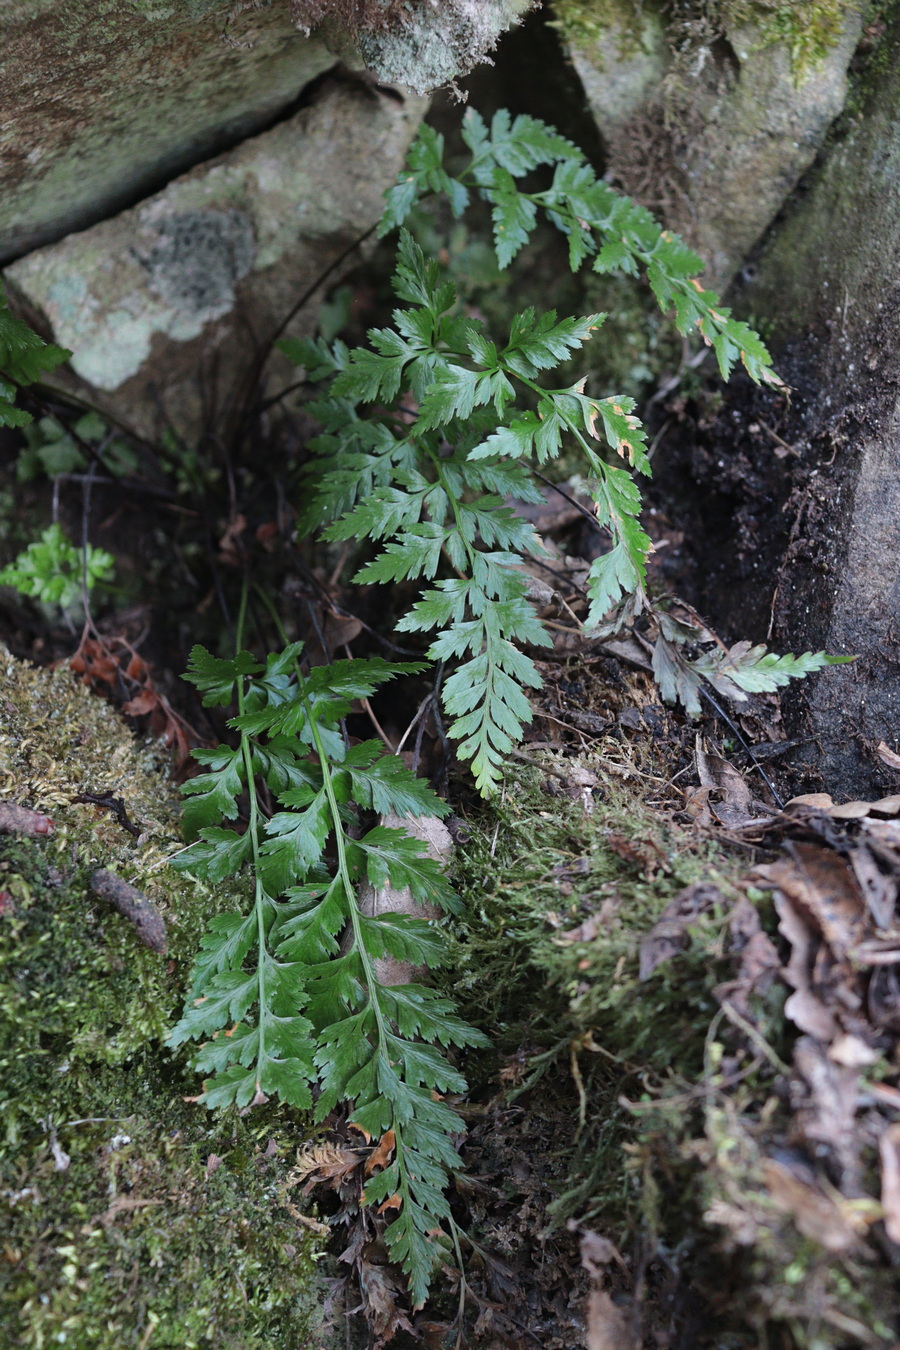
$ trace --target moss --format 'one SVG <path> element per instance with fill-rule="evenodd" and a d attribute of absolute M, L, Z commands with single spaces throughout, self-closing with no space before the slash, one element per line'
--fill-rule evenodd
<path fill-rule="evenodd" d="M 271 1104 L 247 1118 L 212 1118 L 189 1098 L 197 1089 L 183 1057 L 167 1055 L 160 1043 L 183 1001 L 185 978 L 208 914 L 232 903 L 227 889 L 213 893 L 167 868 L 166 857 L 180 845 L 177 805 L 153 744 L 137 745 L 123 721 L 65 670 L 34 670 L 0 651 L 0 790 L 5 798 L 52 814 L 56 832 L 38 839 L 0 838 L 0 1095 L 4 1124 L 0 1145 L 0 1209 L 6 1210 L 5 1247 L 0 1255 L 0 1302 L 12 1345 L 51 1346 L 282 1347 L 312 1346 L 319 1291 L 314 1265 L 322 1239 L 291 1204 L 286 1179 L 294 1150 L 306 1137 L 306 1118 Z M 166 920 L 168 952 L 163 956 L 142 945 L 133 926 L 89 892 L 89 873 L 96 867 L 112 869 L 141 889 Z M 85 791 L 114 790 L 142 834 L 129 834 L 108 811 L 70 801 Z"/>
<path fill-rule="evenodd" d="M 184 1086 L 158 1056 L 143 1053 L 132 1060 L 127 1075 L 105 1066 L 71 1070 L 63 1086 L 47 1085 L 45 1132 L 33 1129 L 0 1171 L 0 1201 L 5 1239 L 0 1268 L 0 1317 L 15 1345 L 37 1349 L 57 1344 L 113 1350 L 124 1344 L 245 1350 L 294 1350 L 322 1343 L 314 1334 L 319 1319 L 315 1260 L 321 1239 L 293 1215 L 286 1182 L 297 1127 L 288 1117 L 267 1119 L 263 1126 L 240 1120 L 215 1122 L 180 1099 Z"/>
<path fill-rule="evenodd" d="M 798 82 L 808 77 L 837 43 L 841 35 L 848 6 L 846 0 L 728 0 L 724 7 L 724 17 L 728 22 L 756 24 L 760 31 L 760 47 L 783 43 L 789 51 L 792 71 Z"/>
<path fill-rule="evenodd" d="M 799 80 L 806 78 L 839 40 L 847 8 L 847 0 L 711 0 L 689 0 L 673 7 L 679 39 L 673 46 L 680 49 L 695 27 L 707 42 L 711 32 L 733 25 L 752 24 L 759 30 L 759 47 L 783 43 L 789 51 L 793 75 Z M 568 40 L 579 46 L 595 48 L 608 41 L 610 32 L 615 34 L 619 57 L 629 56 L 641 46 L 645 22 L 642 0 L 555 0 L 555 24 Z"/>
<path fill-rule="evenodd" d="M 497 1055 L 469 1065 L 470 1079 L 512 1084 L 511 1097 L 555 1103 L 560 1125 L 553 1165 L 565 1177 L 548 1209 L 552 1225 L 572 1219 L 611 1239 L 621 1251 L 665 1252 L 665 1279 L 699 1307 L 698 1342 L 740 1350 L 777 1345 L 799 1350 L 841 1350 L 854 1345 L 892 1345 L 888 1324 L 896 1304 L 895 1276 L 870 1245 L 837 1254 L 802 1234 L 792 1214 L 775 1204 L 767 1170 L 781 1154 L 792 1124 L 781 1065 L 790 1060 L 794 1032 L 783 1016 L 783 989 L 750 996 L 755 1042 L 740 1036 L 722 1011 L 715 987 L 735 976 L 736 962 L 729 950 L 729 910 L 741 891 L 757 904 L 764 929 L 777 939 L 776 918 L 765 896 L 740 882 L 746 863 L 677 822 L 650 750 L 633 743 L 630 757 L 608 739 L 599 754 L 578 760 L 546 755 L 546 766 L 570 777 L 580 769 L 594 772 L 593 810 L 552 789 L 560 781 L 531 767 L 511 769 L 502 801 L 475 817 L 457 869 L 470 923 L 454 989 L 464 1012 L 494 1036 Z M 683 885 L 713 881 L 723 896 L 721 908 L 704 914 L 688 928 L 686 945 L 641 982 L 637 962 L 642 939 Z M 652 1302 L 652 1260 L 646 1298 Z"/>

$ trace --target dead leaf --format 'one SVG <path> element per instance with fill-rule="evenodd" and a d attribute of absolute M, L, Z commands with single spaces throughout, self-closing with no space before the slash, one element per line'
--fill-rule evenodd
<path fill-rule="evenodd" d="M 631 1350 L 634 1344 L 628 1319 L 623 1310 L 614 1304 L 612 1299 L 606 1291 L 594 1289 L 589 1295 L 587 1309 L 587 1350 Z"/>
<path fill-rule="evenodd" d="M 848 1033 L 838 1037 L 828 1049 L 828 1058 L 833 1062 L 843 1067 L 854 1069 L 868 1066 L 877 1062 L 879 1058 L 879 1053 L 860 1038 Z"/>
<path fill-rule="evenodd" d="M 785 811 L 793 806 L 806 806 L 825 811 L 830 810 L 834 803 L 830 793 L 811 793 L 802 794 L 791 799 L 785 804 Z"/>
<path fill-rule="evenodd" d="M 752 793 L 749 785 L 741 773 L 725 759 L 704 750 L 699 735 L 695 745 L 695 758 L 701 785 L 722 794 L 722 801 L 710 801 L 711 810 L 719 822 L 730 829 L 739 828 L 757 819 L 757 815 L 752 806 Z"/>
<path fill-rule="evenodd" d="M 712 789 L 708 787 L 700 787 L 687 792 L 685 799 L 685 811 L 697 824 L 703 827 L 711 827 L 714 822 L 710 808 L 709 799 Z"/>
<path fill-rule="evenodd" d="M 885 741 L 882 740 L 879 744 L 876 752 L 879 758 L 888 766 L 894 769 L 900 770 L 900 756 L 894 751 L 889 748 Z"/>
<path fill-rule="evenodd" d="M 862 801 L 852 801 L 831 807 L 828 813 L 832 819 L 845 820 L 851 820 L 862 819 L 869 815 L 871 807 L 870 803 Z"/>
<path fill-rule="evenodd" d="M 799 1231 L 831 1252 L 846 1252 L 858 1244 L 857 1233 L 837 1201 L 812 1184 L 800 1178 L 787 1165 L 768 1157 L 763 1164 L 763 1175 L 770 1197 L 778 1208 L 792 1217 Z"/>
<path fill-rule="evenodd" d="M 687 947 L 689 940 L 688 929 L 701 915 L 710 911 L 717 905 L 727 903 L 720 889 L 711 883 L 695 883 L 681 891 L 665 908 L 641 943 L 639 963 L 639 979 L 647 980 L 659 965 Z"/>
<path fill-rule="evenodd" d="M 881 1180 L 881 1201 L 884 1212 L 885 1229 L 892 1242 L 900 1244 L 900 1124 L 896 1123 L 887 1127 L 880 1137 L 879 1144 L 882 1171 Z"/>
<path fill-rule="evenodd" d="M 788 845 L 791 856 L 757 868 L 755 873 L 772 883 L 785 893 L 824 938 L 838 961 L 846 959 L 866 932 L 866 906 L 860 888 L 848 863 L 834 851 L 815 844 L 797 843 Z"/>
<path fill-rule="evenodd" d="M 785 1014 L 798 1028 L 829 1044 L 838 1032 L 838 1025 L 832 1012 L 810 987 L 814 956 L 820 944 L 809 924 L 790 898 L 783 892 L 775 891 L 774 904 L 779 917 L 779 932 L 790 942 L 791 952 L 788 965 L 782 971 L 783 980 L 795 991 L 786 1001 Z M 756 869 L 757 874 L 769 869 L 761 867 Z"/>
<path fill-rule="evenodd" d="M 376 1263 L 360 1256 L 355 1265 L 364 1304 L 366 1319 L 378 1338 L 377 1345 L 383 1345 L 391 1341 L 400 1329 L 411 1332 L 413 1328 L 398 1302 L 403 1296 L 400 1277 L 388 1266 Z"/>
<path fill-rule="evenodd" d="M 822 1145 L 833 1153 L 847 1179 L 855 1182 L 858 1169 L 858 1153 L 862 1141 L 856 1128 L 855 1120 L 858 1094 L 858 1074 L 856 1070 L 833 1063 L 822 1045 L 809 1036 L 801 1036 L 794 1049 L 794 1064 L 808 1091 L 807 1099 L 797 1109 L 797 1120 L 803 1135 L 813 1146 Z M 823 1150 L 814 1147 L 813 1152 L 819 1154 Z"/>
<path fill-rule="evenodd" d="M 394 1130 L 387 1130 L 366 1161 L 364 1168 L 366 1176 L 370 1176 L 376 1168 L 384 1168 L 389 1164 L 396 1146 L 396 1138 Z"/>
<path fill-rule="evenodd" d="M 858 883 L 866 899 L 869 911 L 878 928 L 885 929 L 891 927 L 898 891 L 898 876 L 886 874 L 879 866 L 869 849 L 859 845 L 850 852 L 850 863 Z"/>
<path fill-rule="evenodd" d="M 619 1266 L 622 1271 L 627 1273 L 627 1265 L 615 1245 L 607 1238 L 588 1229 L 582 1235 L 580 1241 L 580 1254 L 582 1266 L 595 1281 L 603 1280 L 605 1268 L 614 1263 Z M 570 1228 L 574 1226 L 574 1221 L 569 1221 Z"/>

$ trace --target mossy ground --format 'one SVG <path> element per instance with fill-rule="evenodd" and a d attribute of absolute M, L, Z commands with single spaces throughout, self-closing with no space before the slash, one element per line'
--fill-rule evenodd
<path fill-rule="evenodd" d="M 622 776 L 630 756 L 611 741 L 579 757 L 535 752 L 550 769 L 512 766 L 500 801 L 474 817 L 456 869 L 469 917 L 454 988 L 463 1012 L 492 1034 L 497 1054 L 469 1067 L 470 1078 L 493 1096 L 496 1121 L 515 1104 L 523 1109 L 512 1127 L 519 1138 L 531 1119 L 544 1134 L 531 1166 L 543 1166 L 543 1219 L 532 1223 L 531 1238 L 541 1252 L 567 1221 L 598 1232 L 647 1270 L 640 1303 L 645 1336 L 666 1328 L 672 1344 L 723 1349 L 839 1350 L 854 1345 L 891 1346 L 895 1279 L 870 1250 L 839 1258 L 798 1229 L 793 1216 L 775 1203 L 766 1168 L 792 1135 L 786 1087 L 794 1030 L 783 1014 L 784 989 L 777 983 L 750 998 L 751 1037 L 723 1012 L 717 989 L 734 978 L 740 963 L 730 929 L 731 907 L 742 896 L 757 908 L 763 928 L 777 941 L 777 922 L 768 898 L 746 883 L 747 854 L 715 843 L 678 812 L 677 793 L 664 783 L 676 766 L 658 757 L 654 776 L 652 747 L 633 745 L 631 779 Z M 642 981 L 639 976 L 639 947 L 657 918 L 683 887 L 699 882 L 716 886 L 722 900 L 687 928 L 685 946 Z M 552 770 L 574 777 L 588 770 L 596 780 L 589 798 L 571 799 Z M 502 1148 L 503 1123 L 493 1128 L 492 1149 Z M 511 1243 L 522 1221 L 508 1219 Z M 613 753 L 620 772 L 607 772 Z"/>
<path fill-rule="evenodd" d="M 65 670 L 35 670 L 0 652 L 0 791 L 5 799 L 46 812 L 56 821 L 54 834 L 33 840 L 0 836 L 0 1078 L 4 1128 L 0 1143 L 0 1201 L 5 1239 L 0 1261 L 0 1345 L 96 1347 L 314 1347 L 323 1294 L 314 1270 L 323 1236 L 292 1206 L 288 1172 L 307 1130 L 303 1116 L 267 1106 L 250 1119 L 214 1118 L 188 1098 L 199 1089 L 183 1061 L 160 1048 L 183 999 L 185 979 L 207 916 L 230 903 L 227 892 L 213 893 L 167 868 L 166 858 L 180 842 L 173 786 L 162 771 L 157 747 L 137 744 L 122 719 Z M 89 892 L 88 875 L 98 866 L 114 871 L 142 890 L 166 920 L 167 952 L 163 956 L 142 945 L 129 922 Z M 109 811 L 70 801 L 81 791 L 119 795 L 141 835 L 128 834 Z"/>

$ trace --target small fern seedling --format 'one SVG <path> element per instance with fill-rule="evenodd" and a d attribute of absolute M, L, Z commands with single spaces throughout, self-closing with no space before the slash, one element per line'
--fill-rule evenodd
<path fill-rule="evenodd" d="M 530 473 L 558 456 L 565 440 L 579 447 L 587 469 L 597 523 L 610 533 L 612 547 L 589 568 L 587 628 L 595 635 L 611 634 L 644 614 L 655 623 L 654 669 L 663 697 L 699 714 L 699 690 L 706 681 L 734 700 L 766 691 L 841 659 L 818 653 L 779 657 L 743 642 L 727 650 L 699 625 L 677 620 L 646 594 L 645 583 L 650 540 L 640 524 L 641 494 L 633 473 L 650 475 L 645 434 L 630 397 L 592 397 L 583 381 L 553 389 L 550 377 L 604 322 L 604 314 L 565 318 L 528 309 L 514 317 L 507 340 L 497 345 L 462 309 L 454 287 L 402 227 L 393 288 L 407 307 L 393 311 L 394 326 L 370 331 L 371 349 L 348 350 L 343 343 L 289 339 L 278 345 L 314 381 L 330 379 L 328 393 L 308 406 L 323 426 L 309 470 L 310 496 L 299 527 L 321 529 L 326 540 L 381 540 L 381 553 L 358 572 L 355 581 L 385 583 L 420 578 L 429 586 L 397 628 L 433 634 L 428 657 L 456 663 L 441 692 L 461 758 L 470 760 L 478 788 L 489 795 L 500 782 L 503 761 L 532 716 L 526 692 L 542 684 L 536 665 L 520 645 L 547 646 L 551 641 L 528 599 L 522 560 L 541 557 L 541 545 L 530 526 L 503 503 L 510 496 L 527 503 L 544 500 Z M 714 350 L 724 378 L 740 359 L 753 381 L 781 385 L 761 338 L 696 281 L 702 261 L 648 213 L 598 179 L 575 146 L 538 120 L 500 111 L 488 128 L 476 112 L 468 111 L 462 129 L 472 160 L 455 179 L 443 165 L 443 138 L 425 125 L 410 152 L 407 169 L 388 194 L 381 233 L 403 223 L 421 196 L 444 192 L 458 216 L 476 191 L 491 204 L 497 261 L 506 267 L 528 240 L 541 210 L 568 238 L 573 271 L 590 258 L 595 272 L 644 272 L 661 309 L 672 310 L 679 332 L 697 330 Z M 550 188 L 525 193 L 516 181 L 542 165 L 555 168 Z"/>
<path fill-rule="evenodd" d="M 44 604 L 57 606 L 67 611 L 82 598 L 84 591 L 90 592 L 97 583 L 108 583 L 112 577 L 115 559 L 105 550 L 88 545 L 82 550 L 75 547 L 65 535 L 58 523 L 53 523 L 44 530 L 39 540 L 34 541 L 0 572 L 0 585 L 6 585 Z"/>
<path fill-rule="evenodd" d="M 461 1125 L 443 1094 L 464 1092 L 465 1082 L 440 1049 L 488 1044 L 482 1034 L 458 1019 L 451 1002 L 423 984 L 382 985 L 375 964 L 385 954 L 416 966 L 436 967 L 446 955 L 441 929 L 429 920 L 389 912 L 369 917 L 360 908 L 356 894 L 363 883 L 409 889 L 415 900 L 451 910 L 458 904 L 440 868 L 407 833 L 375 824 L 360 834 L 360 813 L 446 816 L 448 807 L 376 740 L 348 747 L 340 726 L 354 699 L 369 697 L 386 679 L 421 668 L 374 659 L 342 661 L 304 674 L 298 664 L 302 644 L 291 644 L 261 664 L 247 651 L 225 661 L 196 646 L 185 678 L 197 686 L 208 706 L 236 704 L 237 745 L 194 752 L 207 771 L 186 784 L 185 830 L 196 839 L 172 860 L 175 867 L 214 884 L 247 870 L 253 881 L 253 904 L 245 911 L 213 917 L 194 967 L 188 1006 L 168 1038 L 171 1047 L 202 1040 L 193 1065 L 206 1077 L 201 1100 L 209 1107 L 258 1105 L 274 1094 L 297 1108 L 314 1106 L 319 1121 L 343 1101 L 351 1104 L 353 1121 L 372 1138 L 394 1131 L 394 1160 L 366 1183 L 364 1201 L 393 1216 L 384 1233 L 390 1256 L 404 1268 L 415 1304 L 424 1302 L 435 1258 L 434 1234 L 449 1213 L 444 1187 L 459 1161 L 450 1139 Z M 234 827 L 243 793 L 249 805 L 245 832 Z M 259 785 L 265 784 L 279 809 L 267 817 Z"/>

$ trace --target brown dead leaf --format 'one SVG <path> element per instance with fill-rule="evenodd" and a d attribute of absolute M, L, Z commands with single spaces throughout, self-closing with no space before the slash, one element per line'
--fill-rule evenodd
<path fill-rule="evenodd" d="M 219 561 L 227 565 L 236 567 L 240 565 L 246 556 L 246 552 L 241 542 L 241 538 L 247 527 L 247 519 L 242 513 L 236 513 L 229 522 L 219 542 Z"/>
<path fill-rule="evenodd" d="M 647 980 L 660 964 L 687 947 L 689 941 L 688 930 L 701 914 L 708 912 L 717 905 L 725 903 L 725 898 L 719 888 L 710 883 L 696 883 L 683 889 L 665 908 L 641 943 L 639 963 L 639 979 Z"/>
<path fill-rule="evenodd" d="M 385 1168 L 391 1160 L 396 1144 L 396 1138 L 394 1130 L 387 1130 L 366 1161 L 365 1166 L 365 1176 L 370 1176 L 376 1168 Z"/>
<path fill-rule="evenodd" d="M 587 1310 L 587 1350 L 632 1350 L 634 1343 L 628 1319 L 622 1309 L 617 1306 L 606 1291 L 594 1289 L 589 1295 Z"/>
<path fill-rule="evenodd" d="M 866 905 L 860 888 L 848 863 L 835 851 L 816 844 L 797 843 L 788 845 L 791 856 L 757 868 L 756 872 L 789 896 L 794 904 L 827 942 L 837 960 L 844 961 L 866 933 Z"/>
<path fill-rule="evenodd" d="M 700 787 L 687 792 L 685 798 L 685 811 L 700 827 L 711 827 L 713 823 L 713 818 L 710 808 L 709 799 L 712 789 L 708 787 Z"/>
<path fill-rule="evenodd" d="M 859 845 L 850 853 L 850 863 L 859 886 L 866 899 L 869 911 L 879 929 L 888 929 L 892 924 L 898 892 L 898 875 L 883 872 L 871 851 L 863 845 Z"/>
<path fill-rule="evenodd" d="M 325 639 L 329 650 L 334 651 L 353 642 L 363 630 L 363 624 L 359 619 L 353 616 L 342 616 L 330 613 L 327 618 L 325 628 Z"/>
<path fill-rule="evenodd" d="M 355 1263 L 367 1321 L 377 1337 L 376 1346 L 387 1344 L 401 1330 L 412 1332 L 413 1328 L 400 1305 L 404 1293 L 399 1275 L 394 1273 L 391 1267 L 368 1260 L 365 1255 L 361 1255 Z"/>
<path fill-rule="evenodd" d="M 597 915 L 592 915 L 575 928 L 568 930 L 552 940 L 555 946 L 567 946 L 577 943 L 586 943 L 594 940 L 600 929 L 600 922 Z"/>
<path fill-rule="evenodd" d="M 876 752 L 879 758 L 889 767 L 895 769 L 900 770 L 900 756 L 894 751 L 882 740 L 879 744 Z"/>
<path fill-rule="evenodd" d="M 791 1216 L 800 1232 L 831 1252 L 846 1252 L 856 1246 L 858 1242 L 856 1230 L 836 1200 L 798 1175 L 788 1165 L 768 1157 L 763 1164 L 764 1180 L 770 1196 L 777 1208 Z"/>
<path fill-rule="evenodd" d="M 855 1068 L 848 1068 L 830 1061 L 825 1047 L 809 1036 L 801 1036 L 794 1049 L 794 1067 L 807 1088 L 807 1098 L 798 1106 L 796 1118 L 803 1135 L 814 1147 L 812 1151 L 816 1156 L 822 1152 L 820 1145 L 832 1152 L 843 1172 L 845 1179 L 856 1181 L 858 1169 L 858 1154 L 862 1141 L 855 1122 L 858 1093 L 858 1074 Z"/>
<path fill-rule="evenodd" d="M 721 794 L 721 801 L 710 800 L 711 809 L 717 820 L 728 828 L 739 828 L 756 819 L 757 814 L 752 807 L 752 793 L 749 785 L 741 774 L 725 759 L 704 750 L 699 735 L 695 745 L 696 764 L 701 785 Z"/>
<path fill-rule="evenodd" d="M 773 942 L 763 930 L 757 909 L 746 896 L 742 896 L 735 905 L 729 919 L 732 952 L 741 958 L 735 978 L 716 987 L 714 994 L 721 1003 L 727 1002 L 744 1016 L 749 1017 L 749 996 L 756 991 L 765 992 L 771 985 L 781 966 L 780 958 Z"/>
<path fill-rule="evenodd" d="M 900 1123 L 894 1123 L 886 1128 L 880 1137 L 879 1144 L 882 1171 L 881 1178 L 881 1201 L 884 1212 L 885 1229 L 892 1242 L 900 1244 Z"/>
<path fill-rule="evenodd" d="M 832 806 L 828 813 L 832 819 L 843 820 L 853 820 L 862 819 L 869 815 L 871 807 L 871 803 L 856 800 L 849 802 Z"/>
<path fill-rule="evenodd" d="M 297 1162 L 288 1177 L 288 1185 L 292 1186 L 304 1182 L 303 1193 L 308 1194 L 320 1183 L 330 1180 L 334 1189 L 338 1189 L 342 1179 L 364 1161 L 362 1155 L 350 1150 L 325 1143 L 309 1146 L 297 1153 Z"/>
<path fill-rule="evenodd" d="M 785 810 L 793 806 L 807 806 L 819 810 L 828 811 L 834 805 L 832 796 L 827 793 L 809 793 L 797 796 L 789 800 L 785 805 Z"/>
<path fill-rule="evenodd" d="M 785 1004 L 785 1014 L 802 1030 L 829 1044 L 838 1032 L 838 1025 L 832 1012 L 809 985 L 813 977 L 813 964 L 820 942 L 806 918 L 785 892 L 775 891 L 774 904 L 779 917 L 779 931 L 790 942 L 791 952 L 788 964 L 782 971 L 783 979 L 795 992 L 790 995 Z M 756 869 L 757 874 L 767 870 L 761 867 Z"/>

